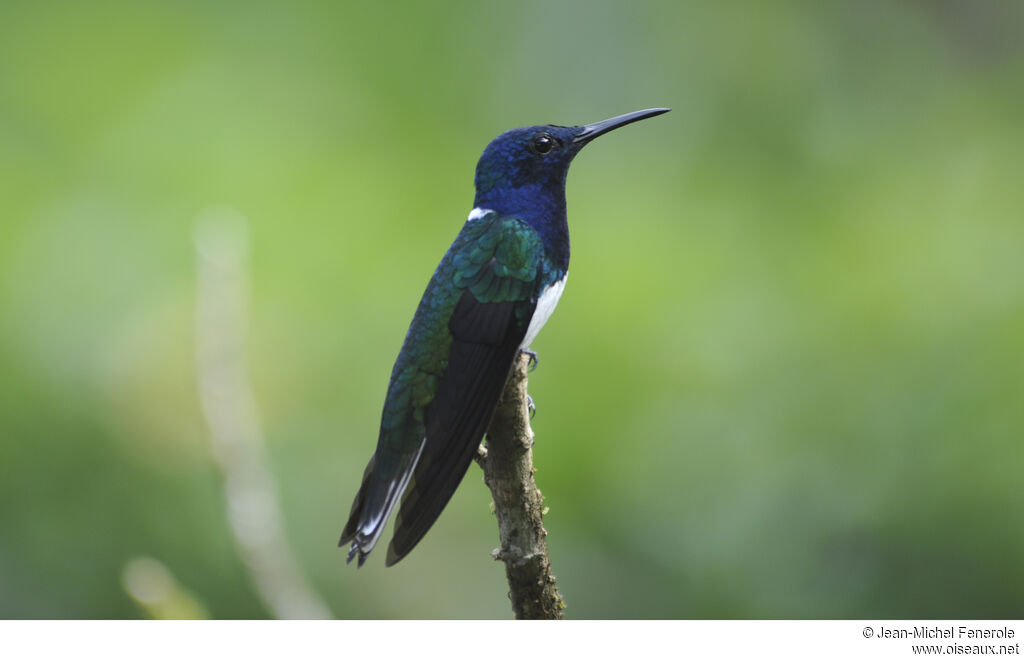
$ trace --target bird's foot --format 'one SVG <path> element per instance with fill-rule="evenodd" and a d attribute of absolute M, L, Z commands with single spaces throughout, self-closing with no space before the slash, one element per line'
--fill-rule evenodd
<path fill-rule="evenodd" d="M 532 420 L 536 412 L 536 407 L 533 398 L 527 393 L 527 403 L 528 407 L 529 417 Z"/>
<path fill-rule="evenodd" d="M 527 348 L 528 349 L 521 349 L 519 353 L 527 355 L 529 359 L 528 366 L 528 372 L 533 372 L 536 368 L 539 361 L 537 352 Z"/>

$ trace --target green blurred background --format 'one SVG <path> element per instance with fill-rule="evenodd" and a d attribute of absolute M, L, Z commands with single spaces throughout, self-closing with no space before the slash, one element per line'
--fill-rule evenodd
<path fill-rule="evenodd" d="M 531 379 L 539 484 L 547 497 L 550 552 L 570 618 L 1024 617 L 1024 184 L 1024 3 L 992 0 L 421 3 L 7 2 L 0 13 L 0 617 L 272 616 L 232 533 L 196 379 L 197 219 L 210 212 L 244 217 L 248 227 L 248 373 L 283 514 L 284 537 L 312 588 L 337 617 L 510 617 L 489 495 L 475 466 L 434 529 L 405 561 L 386 571 L 378 553 L 358 572 L 335 545 L 376 435 L 387 377 L 422 288 L 471 207 L 473 167 L 486 142 L 507 128 L 537 123 L 579 124 L 646 107 L 671 106 L 674 112 L 601 138 L 574 163 L 568 190 L 574 273 L 557 313 L 534 346 L 542 358 Z"/>

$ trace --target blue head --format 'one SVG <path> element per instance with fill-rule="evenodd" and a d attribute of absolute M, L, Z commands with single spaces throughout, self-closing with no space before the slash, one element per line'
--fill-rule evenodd
<path fill-rule="evenodd" d="M 669 110 L 660 108 L 639 111 L 584 126 L 567 127 L 550 125 L 525 127 L 511 130 L 500 135 L 487 146 L 477 165 L 475 181 L 476 189 L 475 207 L 493 210 L 505 215 L 515 216 L 531 224 L 547 242 L 551 233 L 561 231 L 565 224 L 565 184 L 569 165 L 577 153 L 594 138 L 627 124 L 664 113 Z"/>

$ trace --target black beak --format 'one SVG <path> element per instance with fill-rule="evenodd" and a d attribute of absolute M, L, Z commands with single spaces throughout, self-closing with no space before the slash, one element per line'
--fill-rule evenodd
<path fill-rule="evenodd" d="M 670 108 L 653 108 L 633 112 L 601 121 L 584 126 L 582 132 L 573 139 L 573 143 L 584 144 L 601 135 L 631 123 L 669 112 Z"/>

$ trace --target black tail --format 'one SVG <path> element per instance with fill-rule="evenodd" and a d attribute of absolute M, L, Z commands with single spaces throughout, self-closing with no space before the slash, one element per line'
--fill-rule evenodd
<path fill-rule="evenodd" d="M 360 488 L 355 497 L 349 517 L 339 541 L 339 547 L 352 542 L 347 559 L 348 563 L 358 554 L 358 566 L 362 566 L 370 552 L 376 544 L 393 510 L 406 488 L 423 450 L 423 440 L 414 452 L 397 454 L 389 449 L 388 436 L 382 431 L 377 450 L 367 465 Z M 388 465 L 395 466 L 385 474 L 383 469 L 375 469 L 379 457 L 382 467 Z"/>
<path fill-rule="evenodd" d="M 359 556 L 358 566 L 362 566 L 369 552 L 373 546 L 372 542 L 365 548 L 367 538 L 359 538 L 359 529 L 366 501 L 366 495 L 372 475 L 375 459 L 375 455 L 369 462 L 364 472 L 363 480 L 353 503 L 348 521 L 343 530 L 339 543 L 339 548 L 350 542 L 352 543 L 347 558 L 349 564 L 358 552 Z"/>

